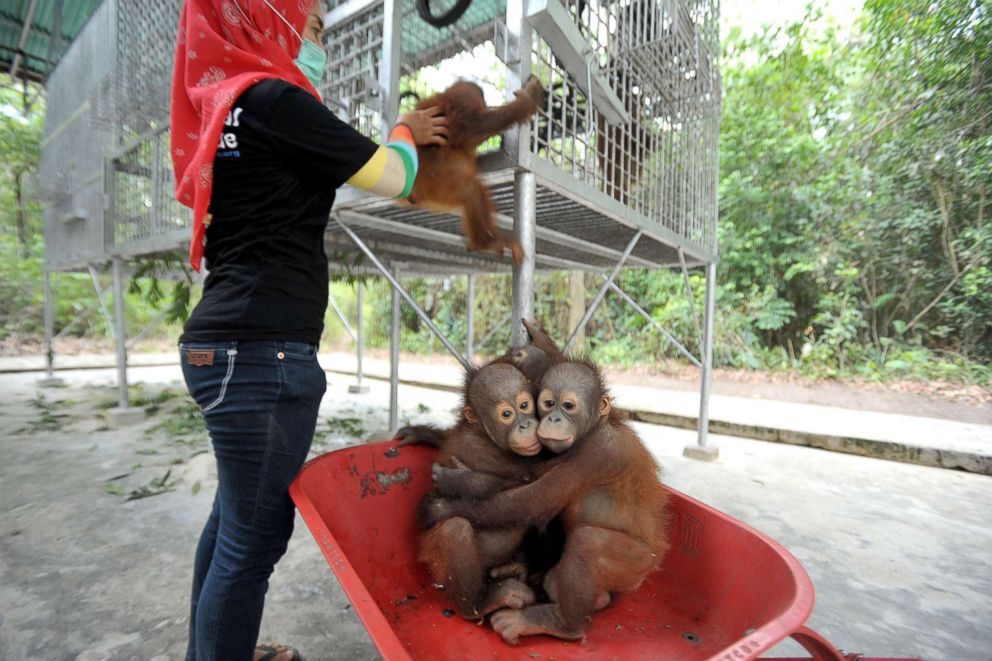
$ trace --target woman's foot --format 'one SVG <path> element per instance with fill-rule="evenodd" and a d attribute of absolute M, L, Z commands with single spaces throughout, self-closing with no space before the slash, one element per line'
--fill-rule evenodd
<path fill-rule="evenodd" d="M 294 648 L 284 645 L 268 642 L 261 642 L 256 645 L 253 661 L 303 661 L 303 657 Z"/>

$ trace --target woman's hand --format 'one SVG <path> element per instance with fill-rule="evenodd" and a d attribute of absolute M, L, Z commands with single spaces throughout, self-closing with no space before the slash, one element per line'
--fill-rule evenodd
<path fill-rule="evenodd" d="M 411 129 L 416 145 L 431 145 L 446 146 L 448 133 L 447 120 L 441 113 L 441 108 L 435 107 L 405 113 L 399 117 L 398 123 L 405 124 Z"/>

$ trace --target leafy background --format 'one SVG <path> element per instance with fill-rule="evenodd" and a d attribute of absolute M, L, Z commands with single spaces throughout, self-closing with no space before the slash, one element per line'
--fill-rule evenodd
<path fill-rule="evenodd" d="M 800 20 L 747 33 L 731 27 L 723 36 L 724 103 L 721 134 L 720 215 L 715 360 L 718 366 L 755 370 L 790 370 L 820 377 L 947 379 L 988 385 L 992 377 L 992 225 L 989 221 L 992 175 L 992 17 L 989 4 L 981 0 L 865 0 L 859 20 L 841 30 L 812 3 Z M 0 346 L 5 352 L 38 340 L 42 331 L 42 219 L 35 182 L 44 102 L 25 108 L 17 88 L 8 80 L 0 92 L 0 282 Z M 609 295 L 586 329 L 585 347 L 596 359 L 613 364 L 653 363 L 678 356 L 662 337 L 631 309 Z M 161 273 L 177 271 L 180 258 L 144 265 L 128 296 L 129 333 L 136 333 L 168 310 L 149 338 L 173 342 L 191 294 L 188 281 L 166 282 Z M 680 273 L 623 271 L 621 285 L 665 328 L 696 350 L 695 331 Z M 56 330 L 106 343 L 110 333 L 96 306 L 89 274 L 55 274 Z M 456 344 L 465 346 L 465 280 L 461 278 L 410 280 L 412 293 Z M 540 276 L 536 314 L 560 340 L 568 328 L 570 279 L 583 276 L 561 273 Z M 506 276 L 486 276 L 477 280 L 477 343 L 509 309 L 510 283 Z M 365 309 L 371 347 L 388 345 L 389 291 L 381 281 L 369 280 Z M 403 308 L 403 350 L 428 353 L 443 350 L 411 310 Z M 354 283 L 346 279 L 332 283 L 333 294 L 349 315 L 355 315 Z M 497 328 L 480 351 L 497 353 L 509 343 L 509 330 Z M 345 340 L 342 327 L 329 316 L 324 343 L 337 346 Z M 692 273 L 696 310 L 702 310 L 703 277 Z M 599 282 L 587 275 L 582 283 L 590 299 Z"/>

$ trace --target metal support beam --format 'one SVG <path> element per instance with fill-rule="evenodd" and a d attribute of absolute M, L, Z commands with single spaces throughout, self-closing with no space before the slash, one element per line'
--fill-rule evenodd
<path fill-rule="evenodd" d="M 53 378 L 53 346 L 54 324 L 54 313 L 51 289 L 51 272 L 46 268 L 44 274 L 44 327 L 46 359 L 46 374 L 48 378 Z"/>
<path fill-rule="evenodd" d="M 679 246 L 678 253 L 681 270 L 683 274 L 685 290 L 688 300 L 691 319 L 696 332 L 697 345 L 702 351 L 703 341 L 702 333 L 696 311 L 695 303 L 683 249 Z"/>
<path fill-rule="evenodd" d="M 698 424 L 698 438 L 697 445 L 684 447 L 683 454 L 688 457 L 712 461 L 718 457 L 719 449 L 708 444 L 709 406 L 712 376 L 713 332 L 715 301 L 716 263 L 709 263 L 706 267 L 706 290 L 703 347 L 703 364 L 701 372 L 700 409 Z"/>
<path fill-rule="evenodd" d="M 477 348 L 483 348 L 485 345 L 499 329 L 506 325 L 510 320 L 513 314 L 512 311 L 506 313 L 497 324 L 493 325 L 476 345 Z"/>
<path fill-rule="evenodd" d="M 87 314 L 94 308 L 97 307 L 97 302 L 93 301 L 85 305 L 76 315 L 73 319 L 60 330 L 58 334 L 54 335 L 54 340 L 58 340 L 68 335 L 68 334 L 83 318 Z"/>
<path fill-rule="evenodd" d="M 138 335 L 127 340 L 126 345 L 128 349 L 132 348 L 146 336 L 159 323 L 164 320 L 169 311 L 167 308 L 158 312 L 154 318 L 148 322 Z"/>
<path fill-rule="evenodd" d="M 424 323 L 446 348 L 462 365 L 466 370 L 471 369 L 471 365 L 437 327 L 426 313 L 405 290 L 390 270 L 358 236 L 339 218 L 335 218 L 336 222 L 349 237 L 390 283 L 394 290 L 409 304 Z"/>
<path fill-rule="evenodd" d="M 119 408 L 124 409 L 128 408 L 127 361 L 127 354 L 124 324 L 123 268 L 121 258 L 115 257 L 112 262 L 113 266 L 113 281 L 115 308 L 114 320 L 116 331 L 115 335 L 118 381 Z"/>
<path fill-rule="evenodd" d="M 392 289 L 391 302 L 390 362 L 390 392 L 389 415 L 389 432 L 394 437 L 398 429 L 398 394 L 400 347 L 400 289 L 394 285 Z"/>
<path fill-rule="evenodd" d="M 22 28 L 18 42 L 17 51 L 13 60 L 9 74 L 12 78 L 16 78 L 17 73 L 22 59 L 22 54 L 31 31 L 31 26 L 38 3 L 38 0 L 30 0 L 25 19 Z"/>
<path fill-rule="evenodd" d="M 506 28 L 504 37 L 506 70 L 505 92 L 508 96 L 522 88 L 533 72 L 533 65 L 531 60 L 532 36 L 532 28 L 527 19 L 527 0 L 506 0 Z M 526 122 L 504 133 L 503 149 L 513 163 L 527 167 L 529 159 L 530 129 L 530 122 Z"/>
<path fill-rule="evenodd" d="M 330 306 L 352 340 L 357 342 L 356 334 L 345 315 L 337 303 L 332 294 L 328 293 L 328 302 Z"/>
<path fill-rule="evenodd" d="M 475 317 L 474 313 L 475 303 L 475 276 L 471 274 L 467 276 L 466 311 L 466 358 L 470 364 L 473 362 L 474 356 Z"/>
<path fill-rule="evenodd" d="M 381 126 L 381 137 L 388 136 L 393 125 L 397 120 L 399 101 L 399 85 L 401 56 L 402 12 L 403 4 L 402 0 L 383 0 L 383 19 L 382 56 L 379 63 L 378 77 Z"/>
<path fill-rule="evenodd" d="M 66 0 L 57 0 L 54 7 L 53 27 L 49 36 L 49 42 L 47 59 L 49 63 L 55 62 L 55 49 L 57 44 L 61 46 L 62 36 L 62 23 L 64 8 Z"/>
<path fill-rule="evenodd" d="M 113 339 L 116 341 L 116 335 L 115 324 L 104 301 L 105 290 L 101 287 L 96 269 L 91 263 L 88 268 L 97 296 L 97 300 L 102 314 Z"/>
<path fill-rule="evenodd" d="M 638 230 L 629 242 L 619 260 L 591 303 L 579 324 L 572 332 L 569 338 L 563 347 L 563 351 L 567 352 L 578 336 L 581 330 L 585 328 L 603 299 L 607 291 L 642 236 L 643 232 Z"/>
<path fill-rule="evenodd" d="M 594 255 L 616 261 L 623 254 L 620 250 L 593 243 L 571 235 L 544 227 L 537 226 L 535 230 L 536 238 L 574 251 L 579 255 Z M 497 226 L 506 231 L 512 231 L 513 225 L 513 219 L 504 214 L 497 213 L 492 215 Z M 634 256 L 628 256 L 628 263 L 632 266 L 653 269 L 659 268 L 659 264 Z M 582 259 L 575 259 L 574 263 L 581 264 Z M 541 261 L 545 260 L 543 255 Z"/>
<path fill-rule="evenodd" d="M 400 236 L 429 241 L 440 246 L 447 246 L 467 251 L 465 238 L 461 235 L 382 218 L 350 209 L 343 209 L 335 212 L 351 225 L 379 231 L 395 233 Z M 588 264 L 577 261 L 542 255 L 539 260 L 543 268 L 553 268 L 563 270 L 588 268 Z M 478 265 L 478 257 L 463 260 L 466 266 Z M 491 264 L 499 266 L 501 262 L 495 256 L 486 258 Z M 405 246 L 403 250 L 404 254 L 409 251 L 414 254 L 409 246 Z M 599 253 L 598 250 L 586 250 L 587 253 Z M 451 259 L 450 255 L 444 255 L 443 260 Z M 504 228 L 511 229 L 512 224 Z M 657 267 L 652 264 L 651 268 Z"/>
<path fill-rule="evenodd" d="M 626 303 L 632 307 L 681 353 L 691 362 L 697 367 L 702 368 L 702 363 L 690 352 L 673 336 L 666 330 L 645 310 L 614 282 L 609 283 L 612 290 L 620 296 Z M 608 277 L 604 275 L 604 280 Z"/>
<path fill-rule="evenodd" d="M 520 171 L 515 174 L 514 224 L 513 232 L 524 253 L 521 263 L 514 266 L 512 290 L 512 347 L 520 347 L 526 345 L 529 340 L 525 329 L 522 323 L 523 319 L 534 320 L 535 266 L 536 240 L 536 178 L 533 173 Z"/>

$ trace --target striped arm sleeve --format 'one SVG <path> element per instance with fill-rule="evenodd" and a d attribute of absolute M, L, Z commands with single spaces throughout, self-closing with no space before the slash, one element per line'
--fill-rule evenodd
<path fill-rule="evenodd" d="M 419 163 L 414 139 L 411 130 L 404 124 L 398 124 L 392 131 L 385 146 L 380 146 L 369 160 L 346 182 L 353 186 L 385 197 L 402 198 L 409 197 L 416 177 Z"/>

